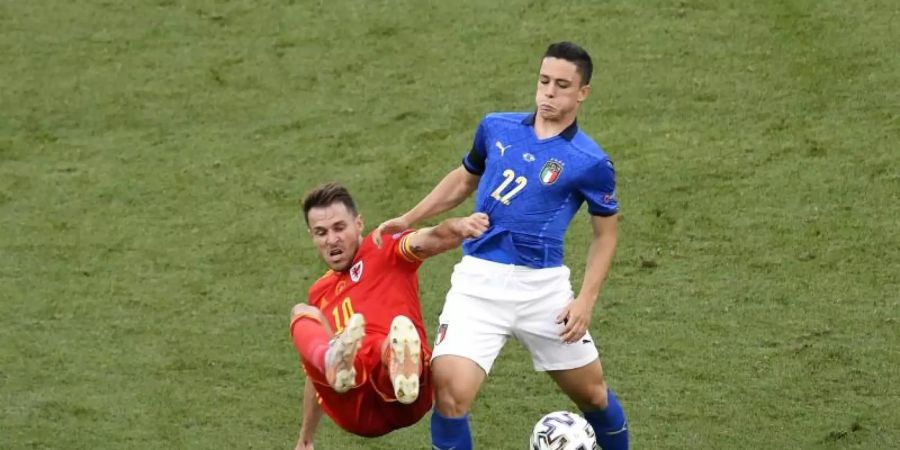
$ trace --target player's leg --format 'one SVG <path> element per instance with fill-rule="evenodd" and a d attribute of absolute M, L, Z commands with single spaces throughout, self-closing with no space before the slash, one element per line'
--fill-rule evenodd
<path fill-rule="evenodd" d="M 431 422 L 432 448 L 441 450 L 446 449 L 468 450 L 473 447 L 468 414 L 480 388 L 490 370 L 493 363 L 508 338 L 515 319 L 515 297 L 508 296 L 507 282 L 515 268 L 510 265 L 496 263 L 466 256 L 455 266 L 451 281 L 452 287 L 448 293 L 439 319 L 440 325 L 434 344 L 431 370 L 435 396 L 435 406 Z"/>
<path fill-rule="evenodd" d="M 604 379 L 602 365 L 599 358 L 586 365 L 578 368 L 564 370 L 548 371 L 548 373 L 561 389 L 578 407 L 585 418 L 594 429 L 598 443 L 603 450 L 627 450 L 629 446 L 629 438 L 625 414 L 615 395 L 608 387 Z"/>
<path fill-rule="evenodd" d="M 390 379 L 396 399 L 401 403 L 408 404 L 415 402 L 419 395 L 420 379 L 422 372 L 422 342 L 414 323 L 407 317 L 403 315 L 397 315 L 392 321 L 388 336 L 384 343 L 384 359 L 387 365 Z"/>
<path fill-rule="evenodd" d="M 432 448 L 440 450 L 448 449 L 467 450 L 473 447 L 468 413 L 494 361 L 508 338 L 508 331 L 514 312 L 506 305 L 451 291 L 448 295 L 440 319 L 440 327 L 436 337 L 431 367 L 435 398 L 435 405 L 431 420 Z"/>
<path fill-rule="evenodd" d="M 361 314 L 356 313 L 350 316 L 345 325 L 343 330 L 330 341 L 328 349 L 325 355 L 325 375 L 329 383 L 336 392 L 343 393 L 356 386 L 357 366 L 363 363 L 357 361 L 356 355 L 360 350 L 365 333 L 365 320 Z"/>
<path fill-rule="evenodd" d="M 319 309 L 307 304 L 298 304 L 293 307 L 291 312 L 290 331 L 294 345 L 300 356 L 307 364 L 318 370 L 318 372 L 324 374 L 325 370 L 325 357 L 332 334 L 327 322 Z"/>
<path fill-rule="evenodd" d="M 345 392 L 355 386 L 357 367 L 356 356 L 365 333 L 365 320 L 359 313 L 351 316 L 342 332 L 335 336 L 332 335 L 331 330 L 320 310 L 308 304 L 297 304 L 292 308 L 290 329 L 294 345 L 308 369 L 312 369 L 324 377 L 336 392 Z M 316 378 L 322 378 L 314 374 L 309 374 Z"/>
<path fill-rule="evenodd" d="M 432 445 L 435 450 L 469 450 L 473 448 L 468 414 L 486 376 L 485 370 L 472 360 L 465 357 L 452 355 L 444 355 L 433 359 L 431 367 L 435 398 L 435 405 L 431 420 Z"/>
<path fill-rule="evenodd" d="M 540 285 L 550 287 L 548 295 L 518 304 L 519 314 L 513 332 L 515 336 L 531 353 L 535 370 L 547 372 L 581 410 L 584 417 L 593 427 L 599 443 L 604 450 L 628 449 L 628 433 L 624 414 L 614 395 L 607 389 L 598 351 L 589 332 L 578 341 L 567 345 L 559 336 L 565 326 L 557 323 L 555 319 L 572 300 L 573 296 L 568 279 L 568 270 L 560 270 L 556 279 L 540 280 Z M 544 276 L 536 273 L 535 277 Z"/>

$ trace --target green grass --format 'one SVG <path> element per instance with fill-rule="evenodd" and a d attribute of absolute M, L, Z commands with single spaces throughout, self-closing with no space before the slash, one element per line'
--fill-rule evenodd
<path fill-rule="evenodd" d="M 483 113 L 531 108 L 538 57 L 549 42 L 569 38 L 585 45 L 595 57 L 594 91 L 579 120 L 615 159 L 623 211 L 618 256 L 591 328 L 602 345 L 608 377 L 627 410 L 635 449 L 896 448 L 900 445 L 900 47 L 899 9 L 890 1 L 860 1 L 445 2 L 259 1 L 9 1 L 0 3 L 0 393 L 0 449 L 292 448 L 297 434 L 303 378 L 286 330 L 288 311 L 323 269 L 298 221 L 297 200 L 308 188 L 338 178 L 355 193 L 370 227 L 407 209 L 460 160 Z M 514 342 L 503 352 L 473 411 L 474 436 L 480 449 L 523 449 L 532 425 L 543 412 L 572 407 L 545 376 L 531 372 L 529 357 Z M 327 422 L 316 441 L 319 449 L 411 449 L 428 447 L 428 420 L 376 441 L 351 437 Z M 421 272 L 425 317 L 434 325 L 457 252 L 429 261 Z M 567 261 L 579 281 L 589 228 L 581 215 L 569 231 Z"/>

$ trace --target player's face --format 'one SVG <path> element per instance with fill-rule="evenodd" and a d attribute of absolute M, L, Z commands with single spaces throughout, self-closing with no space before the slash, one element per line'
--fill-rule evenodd
<path fill-rule="evenodd" d="M 308 213 L 309 231 L 320 255 L 330 269 L 337 271 L 344 271 L 348 269 L 353 261 L 362 239 L 363 222 L 361 216 L 354 216 L 343 203 L 337 202 L 325 207 L 315 207 L 310 209 Z"/>
<path fill-rule="evenodd" d="M 590 92 L 590 86 L 581 84 L 582 79 L 575 64 L 563 59 L 548 57 L 543 59 L 539 73 L 539 77 L 535 99 L 538 113 L 542 119 L 553 121 L 566 119 L 576 114 L 579 104 L 586 99 Z"/>

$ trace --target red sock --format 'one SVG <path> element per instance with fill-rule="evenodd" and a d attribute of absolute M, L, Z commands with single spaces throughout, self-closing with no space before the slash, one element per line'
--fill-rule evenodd
<path fill-rule="evenodd" d="M 298 317 L 294 322 L 291 328 L 291 332 L 294 345 L 302 359 L 312 365 L 324 373 L 325 369 L 325 356 L 329 343 L 331 337 L 319 321 L 309 317 Z"/>

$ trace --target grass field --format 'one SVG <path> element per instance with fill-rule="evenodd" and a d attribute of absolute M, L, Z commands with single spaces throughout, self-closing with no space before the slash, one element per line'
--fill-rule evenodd
<path fill-rule="evenodd" d="M 221 0 L 175 1 L 0 1 L 0 449 L 292 449 L 300 416 L 303 377 L 286 329 L 289 310 L 323 269 L 298 219 L 297 201 L 306 190 L 323 181 L 340 179 L 356 194 L 369 227 L 406 210 L 461 160 L 480 117 L 488 111 L 531 109 L 539 56 L 549 42 L 569 38 L 589 48 L 595 59 L 594 93 L 578 120 L 616 161 L 622 214 L 619 252 L 590 329 L 603 347 L 608 378 L 627 411 L 635 449 L 900 449 L 900 7 L 887 0 L 681 1 L 387 1 Z M 545 412 L 572 407 L 544 376 L 532 372 L 528 357 L 514 342 L 505 349 L 472 414 L 479 449 L 525 449 L 532 424 Z M 377 440 L 356 439 L 325 423 L 316 449 L 427 449 L 428 420 L 417 425 Z M 426 263 L 421 278 L 425 318 L 434 326 L 458 251 Z M 567 261 L 580 281 L 589 227 L 581 214 L 567 236 Z"/>

